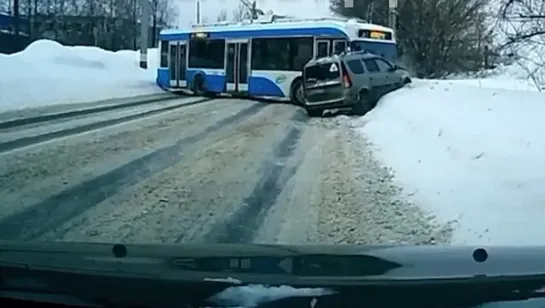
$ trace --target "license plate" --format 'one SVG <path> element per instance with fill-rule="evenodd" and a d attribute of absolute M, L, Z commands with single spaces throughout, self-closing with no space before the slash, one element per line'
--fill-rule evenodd
<path fill-rule="evenodd" d="M 312 94 L 322 94 L 326 92 L 325 90 L 321 89 L 315 89 L 317 90 L 312 90 Z"/>

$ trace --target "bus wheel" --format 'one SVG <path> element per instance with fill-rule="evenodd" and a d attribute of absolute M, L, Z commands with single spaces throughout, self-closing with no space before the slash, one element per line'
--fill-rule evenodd
<path fill-rule="evenodd" d="M 293 83 L 291 87 L 290 96 L 291 101 L 296 105 L 302 106 L 304 102 L 304 96 L 302 83 L 301 79 L 296 79 Z"/>
<path fill-rule="evenodd" d="M 193 87 L 193 91 L 194 95 L 199 96 L 203 96 L 205 93 L 205 85 L 204 76 L 203 78 L 202 74 L 197 74 L 194 78 Z"/>

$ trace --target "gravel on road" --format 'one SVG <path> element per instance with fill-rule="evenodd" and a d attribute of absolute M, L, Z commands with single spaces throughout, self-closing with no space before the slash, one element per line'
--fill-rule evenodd
<path fill-rule="evenodd" d="M 349 121 L 336 118 L 308 118 L 302 109 L 286 104 L 263 103 L 236 99 L 217 99 L 212 101 L 85 133 L 59 139 L 0 155 L 0 238 L 24 240 L 151 243 L 238 243 L 331 244 L 340 243 L 363 244 L 426 244 L 449 243 L 452 231 L 449 224 L 441 223 L 416 205 L 404 200 L 388 169 L 380 165 L 366 139 L 351 128 Z"/>

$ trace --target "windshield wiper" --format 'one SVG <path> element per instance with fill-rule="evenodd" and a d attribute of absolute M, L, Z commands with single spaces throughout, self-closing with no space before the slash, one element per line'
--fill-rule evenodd
<path fill-rule="evenodd" d="M 48 243 L 17 243 L 0 241 L 0 292 L 49 293 L 73 297 L 98 305 L 112 304 L 127 306 L 178 306 L 185 304 L 195 307 L 226 304 L 212 300 L 225 291 L 258 286 L 265 290 L 265 298 L 270 297 L 260 305 L 285 305 L 305 302 L 304 307 L 309 307 L 310 301 L 317 300 L 316 308 L 327 307 L 360 306 L 395 307 L 413 305 L 427 307 L 470 307 L 491 302 L 520 300 L 545 297 L 540 290 L 545 283 L 545 270 L 542 266 L 542 257 L 545 253 L 545 248 L 537 247 L 517 248 L 499 247 L 477 250 L 464 247 L 361 246 L 349 245 L 319 246 L 229 245 L 127 245 Z M 298 289 L 294 296 L 272 298 L 274 285 Z M 313 291 L 328 290 L 318 297 Z M 298 292 L 312 290 L 306 295 Z"/>

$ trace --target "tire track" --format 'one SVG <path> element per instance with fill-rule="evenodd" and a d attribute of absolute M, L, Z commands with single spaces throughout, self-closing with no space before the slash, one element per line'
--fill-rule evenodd
<path fill-rule="evenodd" d="M 269 210 L 275 203 L 277 198 L 282 191 L 285 185 L 297 170 L 297 166 L 287 167 L 287 160 L 293 155 L 302 133 L 304 127 L 296 124 L 280 142 L 273 151 L 273 157 L 266 160 L 263 164 L 262 172 L 263 176 L 259 179 L 250 195 L 244 199 L 244 204 L 226 220 L 218 223 L 209 233 L 204 236 L 204 241 L 208 243 L 244 243 L 251 242 L 254 236 L 254 232 L 258 230 Z M 308 118 L 303 112 L 298 112 L 290 119 L 295 123 L 303 123 L 307 122 Z M 182 238 L 180 237 L 177 242 Z"/>
<path fill-rule="evenodd" d="M 267 213 L 266 218 L 255 233 L 252 242 L 267 244 L 322 244 L 318 239 L 318 212 L 315 205 L 320 201 L 312 197 L 317 193 L 320 175 L 324 167 L 324 158 L 328 156 L 323 151 L 324 143 L 331 138 L 331 131 L 317 127 L 311 124 L 312 120 L 306 124 L 297 149 L 290 160 L 292 165 L 297 165 L 297 169 L 294 175 L 288 180 L 281 193 L 276 199 L 276 203 Z"/>
<path fill-rule="evenodd" d="M 0 143 L 0 153 L 3 153 L 28 146 L 48 141 L 59 138 L 99 129 L 134 120 L 139 119 L 182 108 L 206 102 L 213 100 L 209 98 L 204 98 L 196 101 L 188 102 L 184 102 L 175 105 L 157 109 L 150 110 L 132 115 L 96 122 L 75 127 L 34 136 L 25 137 L 10 141 Z"/>
<path fill-rule="evenodd" d="M 33 205 L 18 213 L 0 220 L 0 236 L 5 239 L 20 239 L 30 240 L 38 238 L 42 234 L 48 232 L 64 222 L 82 213 L 89 208 L 111 196 L 115 195 L 120 190 L 136 183 L 142 179 L 157 173 L 180 161 L 183 157 L 184 147 L 205 138 L 210 134 L 220 130 L 225 126 L 245 118 L 251 117 L 264 109 L 268 105 L 257 103 L 233 115 L 219 121 L 200 132 L 185 138 L 170 146 L 157 150 L 138 159 L 132 161 L 102 175 L 76 185 Z"/>
<path fill-rule="evenodd" d="M 184 138 L 200 132 L 210 124 L 221 120 L 240 111 L 255 103 L 224 100 L 219 103 L 212 101 L 175 111 L 121 124 L 102 130 L 97 130 L 30 147 L 1 155 L 0 164 L 0 185 L 3 199 L 0 205 L 0 218 L 13 214 L 48 197 L 59 193 L 72 185 L 92 179 L 109 171 L 120 165 L 141 157 L 167 145 L 172 145 Z"/>
<path fill-rule="evenodd" d="M 255 184 L 262 174 L 263 162 L 270 157 L 272 150 L 287 134 L 291 128 L 290 119 L 297 110 L 285 105 L 275 104 L 255 116 L 228 126 L 204 139 L 186 149 L 186 158 L 171 167 L 128 188 L 59 226 L 52 231 L 41 235 L 39 240 L 66 241 L 86 241 L 99 242 L 118 241 L 136 243 L 174 243 L 176 239 L 181 238 L 180 242 L 189 243 L 203 242 L 203 238 L 214 226 L 219 221 L 224 220 L 244 204 L 244 199 L 254 188 Z"/>
<path fill-rule="evenodd" d="M 114 99 L 114 101 L 124 101 L 128 100 L 130 102 L 116 103 L 109 102 L 109 104 L 97 107 L 96 106 L 81 109 L 81 105 L 106 104 L 106 102 L 102 101 L 93 103 L 73 104 L 64 105 L 65 108 L 69 106 L 78 106 L 79 108 L 75 110 L 64 111 L 55 113 L 51 113 L 26 116 L 13 119 L 8 119 L 4 121 L 0 121 L 0 129 L 14 128 L 28 125 L 37 124 L 50 121 L 62 119 L 66 119 L 98 113 L 108 111 L 127 108 L 164 101 L 180 99 L 181 97 L 173 95 L 169 93 L 170 94 L 153 95 L 146 97 L 138 96 L 131 98 Z M 21 113 L 25 114 L 25 110 L 23 111 L 8 111 L 4 113 L 4 115 Z M 52 108 L 51 106 L 49 107 L 44 107 L 32 108 L 35 114 L 37 109 Z M 58 105 L 55 109 L 64 107 L 62 105 Z"/>

